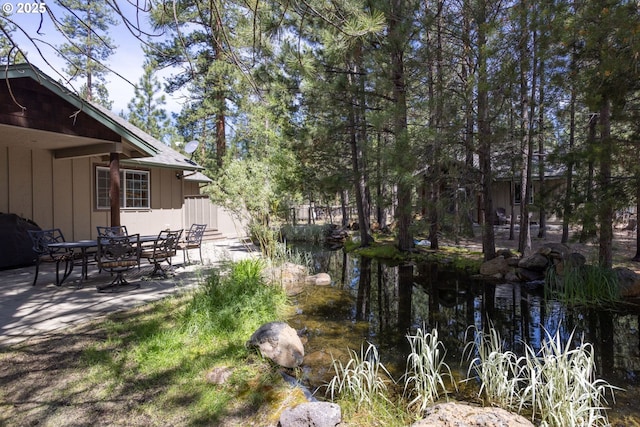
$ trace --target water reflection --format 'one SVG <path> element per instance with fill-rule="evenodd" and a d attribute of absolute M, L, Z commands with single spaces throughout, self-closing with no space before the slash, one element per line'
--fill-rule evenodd
<path fill-rule="evenodd" d="M 463 376 L 468 366 L 462 359 L 470 324 L 481 330 L 492 325 L 499 331 L 506 349 L 522 354 L 525 343 L 535 350 L 539 350 L 546 335 L 559 331 L 564 342 L 572 337 L 574 344 L 579 344 L 581 339 L 593 345 L 600 376 L 615 385 L 626 388 L 637 385 L 640 360 L 639 311 L 630 309 L 617 311 L 588 309 L 571 310 L 556 301 L 545 301 L 541 291 L 517 284 L 491 284 L 447 269 L 440 265 L 390 265 L 372 259 L 352 257 L 341 251 L 318 253 L 314 259 L 316 272 L 328 272 L 335 282 L 329 287 L 311 287 L 295 298 L 298 313 L 290 321 L 294 327 L 307 330 L 306 352 L 314 356 L 304 362 L 310 372 L 332 362 L 330 357 L 324 359 L 318 355 L 337 357 L 347 355 L 347 348 L 358 351 L 366 341 L 376 344 L 386 365 L 400 373 L 404 370 L 407 344 L 405 334 L 424 326 L 428 331 L 436 327 L 447 350 L 447 363 Z M 316 387 L 328 379 L 321 376 L 309 379 Z M 331 375 L 332 371 L 325 369 L 324 374 Z"/>

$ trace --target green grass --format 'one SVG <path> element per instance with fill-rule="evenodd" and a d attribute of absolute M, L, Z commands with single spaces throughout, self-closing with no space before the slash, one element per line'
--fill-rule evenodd
<path fill-rule="evenodd" d="M 280 230 L 280 233 L 283 240 L 294 242 L 302 242 L 318 244 L 323 244 L 331 229 L 331 224 L 313 224 L 299 225 L 283 224 Z"/>
<path fill-rule="evenodd" d="M 244 345 L 248 338 L 261 324 L 281 318 L 286 306 L 286 297 L 280 288 L 264 285 L 261 276 L 261 261 L 247 260 L 233 264 L 211 276 L 200 288 L 187 296 L 167 299 L 152 305 L 137 315 L 125 314 L 113 317 L 101 325 L 108 338 L 84 350 L 80 361 L 86 372 L 80 387 L 91 388 L 90 384 L 100 384 L 100 398 L 107 401 L 122 399 L 124 395 L 147 396 L 136 410 L 160 424 L 199 425 L 214 425 L 240 400 L 256 408 L 269 402 L 267 398 L 280 378 L 270 366 Z M 204 381 L 207 372 L 217 366 L 237 367 L 227 386 L 213 386 Z"/>
<path fill-rule="evenodd" d="M 557 273 L 556 268 L 551 268 L 547 269 L 545 280 L 545 298 L 556 299 L 571 305 L 585 305 L 589 306 L 598 305 L 604 305 L 617 302 L 620 298 L 619 293 L 618 280 L 613 270 L 595 265 L 585 265 L 579 267 L 565 268 L 562 275 Z"/>

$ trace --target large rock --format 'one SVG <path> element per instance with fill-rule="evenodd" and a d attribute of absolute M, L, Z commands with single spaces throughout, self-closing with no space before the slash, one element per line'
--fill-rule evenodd
<path fill-rule="evenodd" d="M 465 404 L 450 402 L 433 405 L 432 407 L 427 408 L 423 419 L 413 424 L 412 427 L 461 427 L 465 426 L 500 427 L 532 427 L 534 424 L 522 416 L 511 413 L 501 408 L 487 407 L 478 407 Z"/>
<path fill-rule="evenodd" d="M 272 285 L 278 285 L 282 286 L 286 293 L 290 296 L 299 294 L 304 288 L 306 278 L 308 274 L 308 269 L 304 266 L 291 263 L 284 263 L 283 265 L 270 267 L 263 270 L 263 277 L 265 278 L 266 282 Z"/>
<path fill-rule="evenodd" d="M 619 291 L 621 296 L 624 297 L 631 298 L 640 297 L 640 276 L 634 271 L 623 267 L 613 268 L 613 270 L 618 280 Z"/>
<path fill-rule="evenodd" d="M 333 427 L 338 426 L 341 422 L 341 408 L 336 404 L 328 402 L 311 402 L 307 403 L 303 403 L 292 408 L 288 408 L 283 411 L 280 417 L 279 426 L 282 427 Z"/>
<path fill-rule="evenodd" d="M 502 277 L 510 271 L 511 269 L 507 261 L 504 256 L 499 256 L 483 263 L 480 267 L 480 274 L 487 276 L 496 277 Z"/>
<path fill-rule="evenodd" d="M 331 278 L 329 274 L 325 273 L 319 273 L 315 275 L 308 276 L 305 278 L 305 282 L 307 285 L 326 286 L 327 286 L 331 284 Z"/>
<path fill-rule="evenodd" d="M 536 253 L 532 255 L 524 258 L 519 261 L 518 267 L 530 270 L 539 271 L 544 271 L 550 264 L 549 258 L 540 253 Z"/>
<path fill-rule="evenodd" d="M 554 242 L 547 242 L 537 251 L 548 258 L 557 259 L 564 259 L 571 253 L 571 249 L 566 245 L 562 243 Z"/>
<path fill-rule="evenodd" d="M 262 325 L 252 336 L 246 345 L 257 347 L 260 351 L 263 357 L 269 358 L 279 365 L 288 368 L 294 368 L 302 364 L 304 357 L 304 347 L 296 331 L 287 324 L 283 322 L 273 322 Z"/>
<path fill-rule="evenodd" d="M 32 249 L 32 243 L 27 230 L 38 230 L 41 228 L 32 222 L 24 219 L 15 214 L 4 214 L 0 213 L 0 270 L 5 269 L 33 265 L 36 258 L 36 256 Z"/>

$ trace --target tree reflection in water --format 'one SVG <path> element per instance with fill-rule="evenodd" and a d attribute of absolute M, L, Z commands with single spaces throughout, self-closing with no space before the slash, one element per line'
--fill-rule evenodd
<path fill-rule="evenodd" d="M 497 329 L 504 342 L 504 349 L 522 354 L 524 342 L 535 350 L 539 350 L 547 332 L 553 335 L 558 329 L 565 342 L 574 330 L 575 345 L 583 338 L 594 346 L 598 375 L 612 384 L 624 388 L 637 386 L 640 369 L 640 311 L 631 307 L 624 310 L 570 309 L 556 301 L 545 301 L 542 289 L 530 289 L 525 285 L 505 283 L 488 283 L 462 273 L 453 271 L 441 265 L 391 265 L 379 260 L 348 256 L 344 251 L 331 252 L 319 251 L 315 258 L 315 272 L 329 272 L 335 283 L 327 288 L 309 288 L 294 301 L 300 308 L 292 320 L 296 328 L 306 328 L 311 332 L 306 347 L 308 353 L 319 350 L 333 354 L 345 354 L 345 346 L 358 351 L 365 341 L 377 345 L 381 359 L 396 374 L 403 373 L 407 352 L 406 332 L 414 332 L 418 327 L 429 330 L 436 327 L 447 350 L 447 362 L 461 377 L 465 377 L 467 367 L 462 359 L 470 324 L 481 330 L 492 326 Z"/>

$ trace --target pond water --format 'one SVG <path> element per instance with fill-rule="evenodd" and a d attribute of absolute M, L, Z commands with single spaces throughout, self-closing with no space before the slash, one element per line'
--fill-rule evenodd
<path fill-rule="evenodd" d="M 607 412 L 612 425 L 640 425 L 640 308 L 626 306 L 618 310 L 571 309 L 556 301 L 546 301 L 542 291 L 519 284 L 491 284 L 439 265 L 391 265 L 381 261 L 349 255 L 342 251 L 315 251 L 313 255 L 313 268 L 316 272 L 328 272 L 332 278 L 332 286 L 308 288 L 292 299 L 297 312 L 288 321 L 295 328 L 304 330 L 307 338 L 303 380 L 312 389 L 321 388 L 335 374 L 331 366 L 332 357 L 345 361 L 350 349 L 359 352 L 369 342 L 377 347 L 381 360 L 398 380 L 404 371 L 408 349 L 407 332 L 415 333 L 417 327 L 429 332 L 435 327 L 447 351 L 446 360 L 458 380 L 466 378 L 468 362 L 463 353 L 469 338 L 468 331 L 471 324 L 481 329 L 491 323 L 504 341 L 504 349 L 522 354 L 524 343 L 538 351 L 547 333 L 554 334 L 559 331 L 565 343 L 572 336 L 575 344 L 579 344 L 581 339 L 593 345 L 599 377 L 624 390 L 615 392 L 615 403 L 608 397 L 612 408 Z M 461 389 L 459 400 L 473 400 L 478 390 Z"/>

